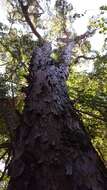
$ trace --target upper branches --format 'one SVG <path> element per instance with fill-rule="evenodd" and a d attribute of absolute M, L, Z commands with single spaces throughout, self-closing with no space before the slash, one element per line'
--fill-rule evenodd
<path fill-rule="evenodd" d="M 42 43 L 45 41 L 43 39 L 37 30 L 32 21 L 29 15 L 28 11 L 29 5 L 28 4 L 26 5 L 25 6 L 22 0 L 18 0 L 18 1 L 20 5 L 24 16 L 26 21 L 30 27 L 32 31 L 39 40 L 41 44 Z M 36 15 L 37 17 L 39 16 L 37 15 Z"/>
<path fill-rule="evenodd" d="M 63 62 L 69 66 L 69 65 L 71 61 L 72 51 L 76 44 L 82 41 L 87 39 L 88 37 L 92 36 L 95 32 L 95 30 L 91 31 L 88 31 L 81 35 L 71 39 L 70 40 L 68 35 L 66 38 L 58 38 L 57 40 L 62 42 L 65 43 L 64 49 L 63 50 L 61 54 L 61 59 L 62 57 Z"/>

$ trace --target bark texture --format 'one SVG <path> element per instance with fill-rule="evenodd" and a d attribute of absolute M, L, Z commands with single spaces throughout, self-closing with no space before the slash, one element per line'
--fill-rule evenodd
<path fill-rule="evenodd" d="M 13 156 L 9 168 L 10 181 L 7 189 L 10 190 L 107 190 L 107 172 L 102 162 L 94 149 L 78 115 L 74 109 L 67 93 L 66 80 L 68 73 L 70 59 L 71 55 L 70 51 L 73 47 L 73 43 L 68 45 L 63 52 L 62 63 L 57 63 L 50 58 L 51 50 L 51 43 L 45 43 L 44 45 L 35 49 L 33 53 L 29 70 L 29 75 L 27 78 L 29 84 L 26 90 L 25 106 L 22 118 L 22 122 L 16 133 L 13 150 Z"/>

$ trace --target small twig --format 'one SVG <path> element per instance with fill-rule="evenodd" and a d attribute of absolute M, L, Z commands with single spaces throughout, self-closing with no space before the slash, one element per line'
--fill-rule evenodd
<path fill-rule="evenodd" d="M 107 122 L 107 121 L 105 121 L 105 119 L 94 114 L 86 111 L 78 110 L 81 114 L 85 114 L 95 118 L 104 122 L 106 122 Z"/>
<path fill-rule="evenodd" d="M 7 153 L 7 151 L 4 152 L 4 153 L 0 158 L 1 161 Z"/>
<path fill-rule="evenodd" d="M 3 64 L 0 64 L 0 67 L 8 65 L 7 64 L 7 62 Z"/>

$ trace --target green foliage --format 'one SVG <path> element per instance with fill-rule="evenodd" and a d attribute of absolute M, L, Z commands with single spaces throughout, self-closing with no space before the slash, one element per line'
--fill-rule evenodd
<path fill-rule="evenodd" d="M 100 15 L 99 15 L 95 18 L 90 19 L 90 25 L 97 29 L 97 31 L 101 34 L 106 35 L 107 33 L 107 23 L 106 16 L 104 13 L 103 17 L 101 13 Z"/>
<path fill-rule="evenodd" d="M 104 159 L 107 160 L 107 153 L 106 149 L 107 143 L 107 121 L 106 117 L 107 107 L 107 82 L 106 84 L 107 78 L 107 57 L 105 56 L 100 57 L 100 55 L 93 64 L 94 64 L 94 68 L 92 72 L 90 73 L 82 72 L 78 72 L 74 69 L 72 67 L 71 72 L 69 79 L 67 83 L 68 84 L 69 94 L 72 100 L 73 100 L 76 107 L 79 111 L 80 112 L 84 122 L 84 124 L 89 133 L 93 143 L 98 151 L 100 150 L 100 153 L 102 153 Z"/>
<path fill-rule="evenodd" d="M 0 45 L 0 57 L 1 63 L 5 65 L 6 72 L 5 75 L 8 86 L 10 86 L 9 93 L 12 96 L 13 93 L 15 97 L 24 84 L 25 86 L 26 84 L 25 75 L 27 75 L 28 71 L 28 67 L 32 50 L 36 45 L 36 42 L 32 40 L 32 38 L 31 36 L 27 34 L 23 34 L 22 32 L 17 32 L 17 30 L 15 29 L 11 29 L 8 34 L 6 33 L 3 38 L 0 39 L 1 44 Z"/>
<path fill-rule="evenodd" d="M 104 10 L 107 11 L 107 6 L 105 5 L 103 6 L 102 7 L 101 5 L 100 10 Z"/>

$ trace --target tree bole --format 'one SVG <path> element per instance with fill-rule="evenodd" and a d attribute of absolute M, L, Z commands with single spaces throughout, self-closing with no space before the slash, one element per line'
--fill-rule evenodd
<path fill-rule="evenodd" d="M 57 63 L 50 58 L 51 50 L 51 44 L 45 43 L 43 46 L 36 48 L 33 53 L 29 69 L 28 84 L 26 91 L 25 107 L 23 113 L 20 126 L 18 127 L 14 141 L 13 154 L 9 167 L 8 171 L 10 178 L 9 184 L 7 189 L 10 190 L 107 190 L 107 171 L 97 153 L 93 147 L 87 133 L 84 128 L 83 124 L 70 99 L 67 92 L 66 81 L 68 73 L 68 65 L 63 63 Z"/>

